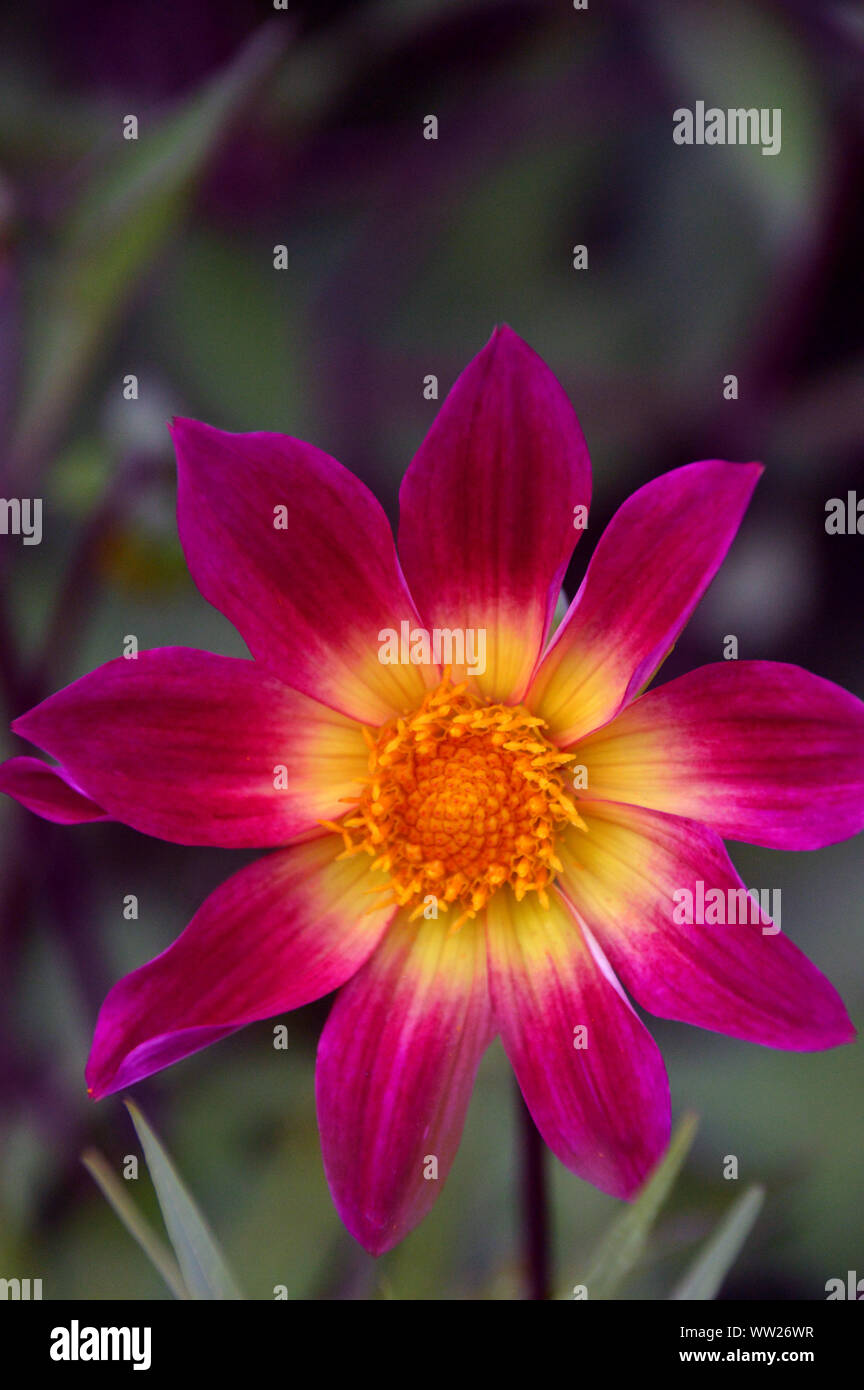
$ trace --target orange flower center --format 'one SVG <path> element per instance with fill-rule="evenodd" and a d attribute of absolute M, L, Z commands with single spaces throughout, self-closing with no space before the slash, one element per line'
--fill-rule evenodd
<path fill-rule="evenodd" d="M 555 834 L 566 824 L 583 824 L 568 793 L 563 769 L 576 755 L 561 752 L 542 733 L 546 723 L 522 706 L 491 704 L 464 685 L 452 686 L 448 675 L 412 715 L 395 719 L 374 733 L 363 730 L 370 748 L 368 783 L 353 809 L 340 824 L 329 824 L 345 838 L 344 856 L 366 851 L 389 877 L 390 900 L 401 906 L 413 906 L 412 918 L 421 915 L 433 898 L 439 911 L 454 905 L 460 912 L 452 931 L 478 912 L 497 889 L 509 882 L 520 901 L 531 890 L 548 906 L 546 889 L 562 866 L 555 852 Z"/>

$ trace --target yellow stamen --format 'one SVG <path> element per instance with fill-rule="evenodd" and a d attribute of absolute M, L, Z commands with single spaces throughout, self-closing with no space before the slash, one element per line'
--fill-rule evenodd
<path fill-rule="evenodd" d="M 585 829 L 563 774 L 576 755 L 562 752 L 545 737 L 546 722 L 521 707 L 489 703 L 464 684 L 452 687 L 448 671 L 437 689 L 428 693 L 415 713 L 394 719 L 377 731 L 362 730 L 369 749 L 370 777 L 341 822 L 321 822 L 344 837 L 343 858 L 365 851 L 390 878 L 385 887 L 396 905 L 411 908 L 410 920 L 417 920 L 431 896 L 444 912 L 452 904 L 460 913 L 449 929 L 453 933 L 480 911 L 499 887 L 509 882 L 519 900 L 532 891 L 545 908 L 549 903 L 547 889 L 562 866 L 554 850 L 555 836 L 569 824 Z"/>

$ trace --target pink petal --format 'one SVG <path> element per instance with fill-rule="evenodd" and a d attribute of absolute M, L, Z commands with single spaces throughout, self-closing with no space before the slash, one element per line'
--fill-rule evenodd
<path fill-rule="evenodd" d="M 566 866 L 560 884 L 605 950 L 615 971 L 640 1005 L 653 1013 L 773 1047 L 800 1050 L 822 1049 L 850 1041 L 855 1033 L 842 1002 L 832 985 L 766 916 L 755 910 L 716 833 L 694 822 L 634 807 L 579 801 L 588 832 L 572 832 L 560 852 Z M 764 902 L 770 907 L 779 900 L 769 891 Z"/>
<path fill-rule="evenodd" d="M 631 1197 L 660 1158 L 668 1142 L 670 1125 L 669 1090 L 664 1065 L 657 1047 L 624 996 L 595 943 L 584 934 L 565 902 L 554 892 L 547 911 L 532 897 L 518 904 L 507 890 L 497 893 L 487 907 L 490 983 L 495 1018 L 527 1104 L 546 1143 L 567 1167 L 604 1190 L 621 1197 Z"/>
<path fill-rule="evenodd" d="M 102 808 L 72 785 L 64 771 L 33 757 L 19 756 L 8 760 L 0 766 L 0 792 L 10 795 L 29 810 L 49 821 L 65 825 L 112 820 Z"/>
<path fill-rule="evenodd" d="M 590 798 L 632 803 L 702 821 L 724 837 L 782 849 L 814 849 L 849 837 L 864 828 L 864 704 L 847 691 L 794 665 L 757 661 L 729 661 L 706 666 L 648 692 L 612 722 L 579 745 L 579 760 L 586 768 Z"/>
<path fill-rule="evenodd" d="M 582 585 L 539 668 L 526 699 L 533 711 L 547 720 L 559 743 L 565 746 L 611 719 L 652 677 L 668 653 L 718 569 L 736 533 L 762 467 L 758 464 L 734 464 L 710 459 L 676 469 L 644 485 L 622 505 L 599 540 Z"/>
<path fill-rule="evenodd" d="M 118 658 L 79 679 L 15 721 L 14 730 L 61 761 L 62 775 L 110 816 L 148 834 L 179 843 L 231 847 L 266 847 L 319 829 L 318 822 L 345 813 L 339 798 L 356 793 L 367 770 L 368 754 L 359 725 L 281 684 L 255 663 L 180 647 L 141 652 L 136 660 Z"/>
<path fill-rule="evenodd" d="M 382 630 L 399 631 L 403 620 L 413 627 L 417 616 L 398 566 L 392 533 L 382 508 L 364 485 L 330 456 L 289 436 L 269 433 L 230 434 L 191 420 L 176 419 L 171 427 L 178 460 L 178 527 L 189 568 L 202 594 L 236 626 L 254 656 L 288 684 L 359 720 L 374 725 L 418 704 L 425 692 L 424 674 L 417 665 L 383 664 L 379 659 Z M 434 685 L 438 674 L 430 670 L 425 676 Z"/>
<path fill-rule="evenodd" d="M 478 685 L 491 699 L 519 699 L 541 651 L 567 564 L 580 531 L 574 527 L 574 507 L 590 502 L 590 465 L 586 445 L 572 406 L 549 368 L 511 329 L 501 326 L 459 377 L 402 482 L 399 548 L 408 583 L 429 627 L 486 630 L 485 673 L 478 675 Z"/>
<path fill-rule="evenodd" d="M 319 1043 L 316 1089 L 324 1165 L 334 1201 L 348 1230 L 370 1253 L 379 1254 L 395 1245 L 431 1208 L 449 1172 L 458 1145 L 479 1059 L 492 1037 L 482 930 L 472 921 L 453 934 L 439 920 L 408 922 L 404 913 L 397 918 L 375 954 L 339 994 Z"/>
<path fill-rule="evenodd" d="M 291 1010 L 331 992 L 352 975 L 373 950 L 392 915 L 392 909 L 379 909 L 368 915 L 369 891 L 381 883 L 381 875 L 370 873 L 370 860 L 364 855 L 337 861 L 341 842 L 333 835 L 266 856 L 227 879 L 204 903 L 175 943 L 153 960 L 128 975 L 112 988 L 100 1012 L 87 1071 L 88 1090 L 96 1099 L 131 1084 L 213 1043 L 251 1022 Z"/>

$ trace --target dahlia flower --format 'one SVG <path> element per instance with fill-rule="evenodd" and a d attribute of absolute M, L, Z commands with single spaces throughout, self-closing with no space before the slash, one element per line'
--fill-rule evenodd
<path fill-rule="evenodd" d="M 648 1012 L 781 1049 L 822 1049 L 849 1041 L 854 1032 L 838 993 L 809 960 L 759 913 L 719 927 L 677 920 L 681 891 L 741 892 L 723 838 L 783 849 L 812 849 L 848 837 L 864 827 L 864 706 L 848 692 L 791 664 L 726 660 L 645 691 L 726 555 L 762 467 L 700 460 L 650 481 L 624 503 L 598 542 L 581 587 L 550 643 L 551 620 L 591 492 L 588 452 L 572 406 L 548 368 L 513 331 L 501 327 L 458 379 L 402 482 L 399 557 L 382 508 L 357 478 L 314 446 L 274 433 L 231 434 L 184 418 L 172 423 L 179 468 L 178 527 L 187 562 L 201 593 L 239 629 L 252 660 L 169 647 L 107 662 L 17 719 L 12 728 L 57 762 L 17 756 L 0 768 L 0 787 L 41 816 L 65 824 L 112 819 L 176 844 L 272 850 L 216 889 L 170 948 L 117 983 L 100 1011 L 86 1077 L 95 1099 L 124 1088 L 245 1026 L 338 991 L 317 1052 L 317 1103 L 325 1172 L 344 1224 L 374 1254 L 395 1245 L 427 1213 L 453 1162 L 480 1057 L 499 1033 L 535 1123 L 550 1148 L 575 1174 L 624 1199 L 633 1194 L 668 1144 L 670 1101 L 664 1062 L 624 990 Z M 468 634 L 483 634 L 483 660 L 467 661 Z"/>

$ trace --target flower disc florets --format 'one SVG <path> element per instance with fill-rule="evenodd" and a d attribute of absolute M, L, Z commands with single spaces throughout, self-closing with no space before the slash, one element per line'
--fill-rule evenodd
<path fill-rule="evenodd" d="M 375 857 L 375 866 L 388 874 L 392 900 L 400 906 L 413 906 L 412 918 L 420 915 L 431 896 L 442 910 L 454 905 L 462 910 L 452 929 L 477 913 L 501 884 L 510 883 L 519 901 L 531 890 L 548 906 L 547 887 L 562 866 L 555 852 L 555 835 L 565 824 L 583 824 L 566 788 L 563 769 L 575 756 L 559 751 L 542 733 L 546 722 L 520 705 L 491 704 L 465 684 L 452 686 L 447 676 L 438 688 L 428 694 L 414 714 L 395 719 L 376 732 L 364 731 L 370 748 L 369 779 L 353 810 L 336 826 L 345 839 L 345 856 L 364 851 Z"/>

